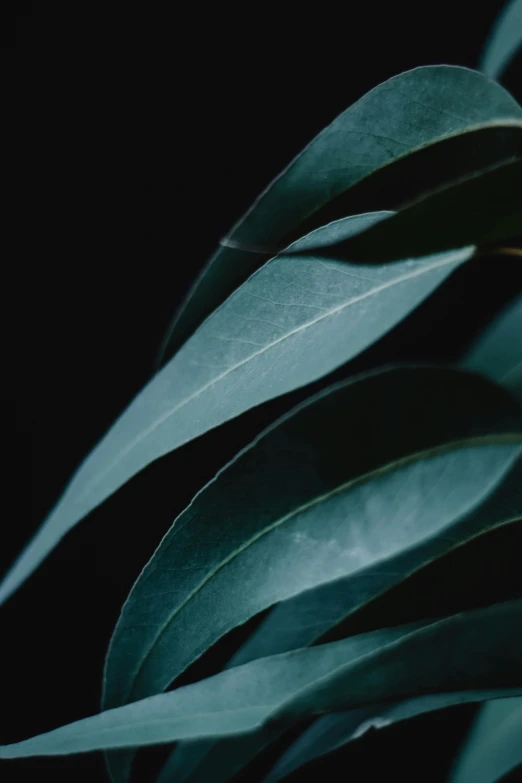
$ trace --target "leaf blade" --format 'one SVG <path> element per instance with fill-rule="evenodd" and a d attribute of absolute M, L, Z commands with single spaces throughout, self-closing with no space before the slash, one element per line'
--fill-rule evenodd
<path fill-rule="evenodd" d="M 451 528 L 451 536 L 446 532 L 388 561 L 380 573 L 378 567 L 363 572 L 358 579 L 356 575 L 305 592 L 274 607 L 269 615 L 232 658 L 228 666 L 241 665 L 255 659 L 281 653 L 312 644 L 333 641 L 329 632 L 363 605 L 447 552 L 497 527 L 522 519 L 522 461 L 521 459 L 502 483 L 481 506 Z M 217 743 L 210 741 L 178 744 L 165 765 L 165 775 L 157 781 L 166 782 L 174 776 L 181 783 L 199 783 L 211 774 L 217 783 L 227 781 L 245 764 L 277 737 L 265 730 L 251 736 L 235 738 Z M 309 752 L 318 755 L 333 749 L 331 743 L 340 737 L 349 742 L 360 729 L 362 723 L 377 716 L 372 710 L 364 709 L 339 719 L 339 725 L 334 734 L 316 741 L 314 726 L 302 737 L 304 745 L 310 745 Z M 384 705 L 381 712 L 387 720 L 393 721 L 414 715 L 415 703 L 402 705 Z M 336 719 L 331 717 L 318 727 L 319 734 L 330 723 L 336 725 Z M 294 761 L 301 756 L 300 744 L 295 752 L 289 752 Z M 433 700 L 433 709 L 440 709 L 439 698 Z M 421 704 L 422 710 L 432 709 L 429 704 Z"/>
<path fill-rule="evenodd" d="M 176 521 L 136 583 L 122 612 L 107 656 L 104 706 L 117 706 L 123 701 L 146 695 L 166 686 L 211 643 L 206 610 L 202 614 L 198 632 L 192 618 L 189 629 L 181 618 L 208 598 L 212 605 L 211 621 L 214 641 L 233 625 L 223 619 L 232 611 L 236 625 L 269 605 L 268 596 L 252 610 L 254 597 L 275 590 L 273 603 L 282 599 L 284 591 L 299 592 L 317 583 L 318 575 L 298 572 L 290 578 L 286 564 L 275 583 L 275 571 L 268 586 L 259 567 L 251 563 L 249 597 L 243 599 L 245 615 L 241 615 L 237 599 L 231 603 L 224 598 L 229 575 L 256 551 L 282 555 L 282 530 L 306 530 L 315 518 L 314 513 L 348 498 L 352 491 L 361 492 L 358 482 L 386 481 L 386 475 L 394 476 L 401 463 L 416 465 L 427 452 L 456 448 L 458 441 L 479 443 L 482 436 L 496 438 L 515 433 L 513 446 L 498 447 L 516 456 L 520 434 L 517 406 L 506 393 L 459 371 L 397 369 L 372 374 L 335 387 L 294 411 L 266 431 L 211 481 Z M 314 563 L 314 554 L 306 545 L 308 541 L 299 536 L 288 539 L 288 558 L 300 555 Z M 138 686 L 132 667 L 145 655 L 151 681 L 142 670 L 143 686 Z M 361 444 L 366 434 L 365 448 L 352 455 L 342 447 L 341 432 L 346 441 Z M 386 393 L 389 407 L 377 417 L 376 405 Z M 335 579 L 331 561 L 324 582 Z M 443 400 L 452 405 L 452 415 L 448 418 Z M 217 600 L 225 613 L 217 618 Z M 258 571 L 260 584 L 251 580 Z M 330 549 L 325 532 L 325 553 Z M 411 540 L 400 545 L 413 546 Z M 432 415 L 426 423 L 426 411 Z M 278 541 L 275 551 L 269 548 Z"/>
<path fill-rule="evenodd" d="M 185 687 L 100 714 L 21 742 L 0 747 L 0 758 L 18 758 L 39 755 L 52 755 L 167 742 L 190 736 L 223 736 L 234 733 L 245 733 L 259 726 L 291 722 L 305 715 L 342 708 L 347 709 L 388 700 L 439 692 L 463 690 L 522 689 L 520 662 L 522 651 L 522 603 L 520 599 L 428 623 L 386 630 L 246 664 Z M 492 656 L 500 656 L 503 666 L 488 666 Z M 474 641 L 474 655 L 469 655 L 469 639 Z M 412 676 L 411 661 L 421 664 Z"/>
<path fill-rule="evenodd" d="M 453 66 L 427 66 L 405 72 L 376 87 L 345 111 L 314 139 L 268 187 L 242 219 L 234 226 L 224 245 L 219 248 L 199 277 L 166 335 L 162 351 L 169 358 L 202 320 L 263 263 L 263 249 L 278 244 L 308 216 L 336 196 L 379 168 L 424 146 L 488 121 L 521 118 L 520 108 L 508 94 L 476 72 Z M 243 251 L 241 247 L 252 248 L 253 252 Z"/>
<path fill-rule="evenodd" d="M 344 713 L 333 713 L 320 718 L 291 745 L 266 776 L 263 783 L 275 783 L 305 764 L 340 748 L 363 735 L 370 728 L 380 728 L 430 712 L 465 703 L 505 699 L 514 696 L 511 691 L 478 691 L 445 693 L 417 698 L 395 703 L 366 707 Z M 166 776 L 158 779 L 157 783 L 170 783 L 175 778 Z"/>
<path fill-rule="evenodd" d="M 333 258 L 356 257 L 365 262 L 389 262 L 405 256 L 421 256 L 467 245 L 472 237 L 475 245 L 487 245 L 504 240 L 522 233 L 522 159 L 516 159 L 464 179 L 443 186 L 400 210 L 381 222 L 369 227 L 356 236 L 333 246 L 326 251 Z"/>
<path fill-rule="evenodd" d="M 482 54 L 480 66 L 482 71 L 492 78 L 498 78 L 507 66 L 522 44 L 522 0 L 511 0 L 506 4 L 495 22 L 493 29 Z"/>
<path fill-rule="evenodd" d="M 461 365 L 470 370 L 482 373 L 509 389 L 522 402 L 522 296 L 512 302 L 493 322 L 477 340 L 468 352 Z"/>
<path fill-rule="evenodd" d="M 494 783 L 522 763 L 522 747 L 520 741 L 522 730 L 522 697 L 514 697 L 484 704 L 450 778 L 451 783 Z"/>
<path fill-rule="evenodd" d="M 67 531 L 149 463 L 254 406 L 315 380 L 356 355 L 406 315 L 473 252 L 472 247 L 451 254 L 366 270 L 358 265 L 324 262 L 321 256 L 272 259 L 205 322 L 179 353 L 143 389 L 80 466 L 54 509 L 0 584 L 1 604 L 34 570 Z M 323 237 L 325 243 L 359 230 L 384 216 L 380 213 L 349 218 L 321 229 L 292 246 L 304 248 Z M 359 328 L 363 318 L 366 328 Z"/>

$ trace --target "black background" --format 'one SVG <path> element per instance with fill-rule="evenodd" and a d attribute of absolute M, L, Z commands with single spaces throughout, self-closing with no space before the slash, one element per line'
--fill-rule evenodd
<path fill-rule="evenodd" d="M 2 545 L 0 567 L 3 571 L 53 504 L 75 466 L 150 376 L 155 352 L 176 305 L 222 235 L 274 175 L 332 118 L 373 86 L 396 73 L 421 64 L 446 63 L 476 66 L 481 45 L 501 4 L 495 0 L 475 1 L 326 3 L 271 8 L 262 4 L 193 4 L 78 2 L 20 3 L 2 10 L 3 183 L 10 204 L 16 203 L 17 221 L 4 210 L 2 277 L 2 397 L 4 448 Z M 203 482 L 271 419 L 301 397 L 300 392 L 251 412 L 153 465 L 78 526 L 2 610 L 2 741 L 14 741 L 98 711 L 103 655 L 122 601 L 162 533 Z M 521 288 L 522 276 L 515 260 L 487 258 L 458 273 L 412 316 L 350 366 L 350 372 L 393 360 L 454 361 L 483 325 Z M 452 755 L 474 711 L 467 707 L 440 713 L 369 735 L 306 774 L 356 782 L 396 778 L 406 781 L 443 781 Z M 455 556 L 410 589 L 409 615 L 429 613 L 432 600 L 446 602 L 448 611 L 513 594 L 516 563 L 497 562 L 491 553 L 502 542 L 498 534 L 477 550 L 465 569 Z M 4 763 L 0 773 L 3 781 L 105 781 L 101 756 L 91 756 Z M 184 681 L 217 669 L 235 640 L 232 636 L 189 672 Z M 151 781 L 165 750 L 141 752 L 134 780 Z M 504 83 L 521 100 L 520 57 L 506 73 Z M 404 601 L 398 599 L 387 606 L 388 619 L 399 621 Z M 263 758 L 240 778 L 255 781 L 262 770 Z M 14 247 L 6 239 L 14 229 Z"/>

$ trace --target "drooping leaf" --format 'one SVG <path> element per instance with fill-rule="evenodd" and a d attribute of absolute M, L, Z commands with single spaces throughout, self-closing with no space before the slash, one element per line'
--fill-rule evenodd
<path fill-rule="evenodd" d="M 522 401 L 522 297 L 519 297 L 502 313 L 476 342 L 462 362 L 462 366 L 474 371 L 480 372 L 505 386 Z"/>
<path fill-rule="evenodd" d="M 378 169 L 332 199 L 302 222 L 289 236 L 289 241 L 284 240 L 285 245 L 319 227 L 335 220 L 354 214 L 383 210 L 399 211 L 439 189 L 520 158 L 522 151 L 522 130 L 520 118 L 508 120 L 490 122 L 424 146 Z"/>
<path fill-rule="evenodd" d="M 471 612 L 461 613 L 436 623 L 426 626 L 374 653 L 369 654 L 315 681 L 292 696 L 270 716 L 270 721 L 277 723 L 322 713 L 341 710 L 347 707 L 456 690 L 522 688 L 522 600 L 518 599 Z"/>
<path fill-rule="evenodd" d="M 519 159 L 440 188 L 355 236 L 322 252 L 334 258 L 357 258 L 365 262 L 384 262 L 406 257 L 422 256 L 470 244 L 487 245 L 522 233 L 522 160 Z"/>
<path fill-rule="evenodd" d="M 496 21 L 483 53 L 480 66 L 484 73 L 493 78 L 498 78 L 507 66 L 522 44 L 522 0 L 509 0 Z"/>
<path fill-rule="evenodd" d="M 56 506 L 0 585 L 0 603 L 8 597 L 34 570 L 65 533 L 83 517 L 152 461 L 254 406 L 315 380 L 356 355 L 402 319 L 474 251 L 470 249 L 379 267 L 368 267 L 324 260 L 319 252 L 313 257 L 275 257 L 237 290 L 200 328 L 177 355 L 143 389 L 79 468 Z M 310 242 L 332 244 L 385 217 L 386 212 L 359 216 L 333 223 L 309 235 L 292 246 L 306 249 Z"/>
<path fill-rule="evenodd" d="M 36 743 L 32 740 L 19 744 L 19 749 L 29 748 L 29 755 L 41 753 L 79 753 L 83 742 L 85 750 L 137 746 L 191 737 L 242 734 L 260 727 L 277 705 L 282 704 L 287 697 L 343 663 L 351 661 L 383 647 L 424 624 L 420 623 L 401 627 L 376 631 L 312 650 L 296 651 L 235 668 L 168 693 L 134 702 L 122 708 L 112 709 L 41 736 Z M 0 747 L 0 758 L 18 757 L 16 745 Z"/>
<path fill-rule="evenodd" d="M 429 623 L 378 631 L 332 643 L 255 661 L 187 686 L 90 717 L 27 740 L 0 747 L 0 759 L 85 752 L 104 749 L 155 744 L 193 737 L 224 736 L 247 733 L 265 725 L 291 723 L 310 715 L 430 694 L 463 691 L 506 690 L 522 693 L 522 600 L 492 606 Z"/>
<path fill-rule="evenodd" d="M 309 645 L 324 637 L 328 640 L 328 632 L 360 607 L 421 567 L 452 549 L 493 528 L 522 518 L 522 459 L 497 489 L 482 505 L 447 530 L 423 543 L 371 568 L 337 581 L 305 592 L 275 607 L 269 616 L 231 659 L 229 666 L 241 665 L 249 661 Z M 210 740 L 178 744 L 165 766 L 165 772 L 157 783 L 166 783 L 171 779 L 181 783 L 198 783 L 210 778 L 215 783 L 224 783 L 277 736 L 277 732 L 265 730 L 252 735 L 217 742 Z M 400 715 L 412 716 L 416 704 L 400 706 L 391 705 L 392 712 L 386 714 L 389 720 L 398 720 Z M 351 739 L 365 717 L 357 713 L 347 718 L 346 742 Z M 336 739 L 339 735 L 334 733 L 331 738 L 325 738 L 321 747 Z M 434 699 L 433 709 L 438 709 L 438 699 Z M 335 722 L 335 717 L 323 720 Z"/>
<path fill-rule="evenodd" d="M 427 66 L 403 73 L 376 87 L 351 106 L 322 131 L 266 189 L 247 213 L 236 225 L 203 271 L 168 331 L 162 353 L 168 359 L 203 320 L 258 268 L 265 262 L 266 250 L 278 245 L 310 215 L 330 200 L 379 168 L 405 156 L 419 148 L 484 123 L 521 118 L 521 108 L 502 88 L 475 71 L 453 66 Z"/>
<path fill-rule="evenodd" d="M 360 737 L 370 728 L 379 728 L 429 712 L 460 704 L 498 699 L 511 695 L 516 691 L 510 689 L 490 691 L 460 691 L 420 697 L 398 702 L 386 703 L 361 707 L 346 712 L 334 713 L 319 718 L 284 752 L 262 783 L 272 783 L 285 777 L 298 768 L 321 756 L 325 755 Z M 192 740 L 181 742 L 170 756 L 155 783 L 222 783 L 229 780 L 249 763 L 258 754 L 284 733 L 284 728 L 266 726 L 250 734 L 218 740 Z"/>
<path fill-rule="evenodd" d="M 460 704 L 485 701 L 490 703 L 482 708 L 488 710 L 490 706 L 500 705 L 510 693 L 499 691 L 470 691 L 443 693 L 415 698 L 399 702 L 365 707 L 346 712 L 329 714 L 317 720 L 284 752 L 262 783 L 275 783 L 305 764 L 335 750 L 360 737 L 370 728 L 379 729 L 400 721 L 433 711 Z M 183 779 L 165 776 L 158 778 L 157 783 L 182 783 Z M 468 783 L 478 783 L 478 778 L 470 778 Z M 521 701 L 520 699 L 511 697 L 509 701 Z M 228 740 L 223 740 L 221 744 L 226 745 Z"/>
<path fill-rule="evenodd" d="M 451 783 L 495 783 L 522 763 L 522 697 L 514 697 L 489 702 L 483 706 L 480 712 L 450 779 Z"/>
<path fill-rule="evenodd" d="M 511 420 L 517 407 L 508 394 L 484 381 L 452 369 L 408 368 L 381 372 L 330 389 L 283 419 L 234 460 L 198 496 L 174 524 L 132 590 L 116 628 L 107 658 L 104 707 L 113 707 L 165 689 L 172 680 L 224 633 L 271 605 L 317 585 L 351 574 L 366 583 L 366 569 L 383 564 L 375 583 L 391 584 L 402 577 L 387 561 L 441 533 L 448 536 L 451 524 L 491 491 L 519 453 L 519 444 L 499 445 L 504 438 L 520 440 L 520 426 Z M 431 488 L 429 512 L 418 502 Z M 119 768 L 126 761 L 120 756 L 110 768 Z M 491 446 L 481 446 L 482 439 L 492 437 Z M 451 448 L 466 443 L 470 448 Z"/>
<path fill-rule="evenodd" d="M 167 687 L 188 665 L 225 632 L 265 608 L 306 589 L 363 569 L 432 537 L 487 495 L 516 458 L 522 437 L 518 405 L 503 391 L 476 376 L 454 370 L 427 368 L 397 368 L 370 374 L 327 390 L 278 421 L 229 464 L 198 495 L 174 523 L 136 583 L 122 611 L 107 657 L 104 705 L 109 708 Z M 418 528 L 413 524 L 420 491 L 426 492 L 431 480 L 445 470 L 456 491 L 447 499 L 441 489 L 446 478 L 442 475 Z M 248 574 L 248 588 L 236 593 L 240 574 Z M 468 461 L 476 463 L 475 478 L 466 474 Z M 458 488 L 454 472 L 462 468 L 462 483 Z M 400 492 L 406 473 L 411 483 Z M 384 524 L 385 535 L 377 535 Z M 369 491 L 373 500 L 364 500 Z"/>

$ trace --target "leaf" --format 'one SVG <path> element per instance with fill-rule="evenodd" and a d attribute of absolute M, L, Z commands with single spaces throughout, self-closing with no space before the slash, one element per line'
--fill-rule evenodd
<path fill-rule="evenodd" d="M 522 697 L 513 697 L 490 702 L 483 706 L 473 727 L 469 738 L 450 778 L 451 783 L 494 783 L 522 764 Z"/>
<path fill-rule="evenodd" d="M 255 661 L 181 688 L 90 717 L 27 740 L 0 747 L 0 758 L 17 758 L 40 755 L 66 754 L 121 747 L 149 745 L 200 736 L 223 736 L 247 733 L 271 722 L 277 724 L 293 722 L 307 715 L 442 692 L 503 689 L 509 688 L 522 694 L 522 604 L 520 600 L 496 605 L 424 625 L 420 624 L 374 632 L 333 643 Z"/>
<path fill-rule="evenodd" d="M 400 721 L 412 718 L 421 714 L 465 703 L 493 700 L 483 708 L 487 710 L 490 705 L 499 705 L 510 695 L 509 691 L 468 691 L 444 693 L 419 697 L 400 702 L 368 706 L 346 712 L 330 714 L 320 718 L 286 750 L 262 783 L 273 783 L 284 778 L 303 765 L 337 749 L 358 738 L 371 728 L 379 729 Z M 183 779 L 166 776 L 159 776 L 157 783 L 169 783 L 177 780 L 182 783 Z M 470 778 L 468 783 L 478 783 L 475 778 Z M 226 745 L 228 740 L 224 740 L 219 744 Z M 509 701 L 520 701 L 510 697 Z"/>
<path fill-rule="evenodd" d="M 415 698 L 400 702 L 371 705 L 340 713 L 335 713 L 318 718 L 285 752 L 264 780 L 264 783 L 274 783 L 310 761 L 335 750 L 364 734 L 369 728 L 380 728 L 422 714 L 458 704 L 496 699 L 511 695 L 513 690 L 496 690 L 492 691 L 459 691 Z M 193 783 L 223 783 L 239 771 L 258 753 L 284 732 L 273 727 L 264 727 L 254 733 L 238 737 L 225 738 L 217 742 L 210 740 L 193 740 L 180 743 L 161 771 L 156 783 L 185 783 L 188 779 Z M 202 753 L 208 746 L 208 751 L 203 766 L 198 766 Z M 199 756 L 194 752 L 200 748 Z"/>
<path fill-rule="evenodd" d="M 425 565 L 452 549 L 493 528 L 522 518 L 522 459 L 498 488 L 475 510 L 451 527 L 451 533 L 446 529 L 439 535 L 388 560 L 386 564 L 378 563 L 375 567 L 308 591 L 278 605 L 233 657 L 228 666 L 240 665 L 253 660 L 312 644 L 318 640 L 330 640 L 328 632 L 360 607 Z M 178 744 L 165 767 L 165 773 L 157 783 L 176 778 L 177 783 L 196 783 L 212 773 L 213 783 L 223 783 L 275 738 L 278 733 L 265 730 L 250 736 L 230 739 L 225 742 L 203 741 Z M 362 722 L 375 716 L 371 709 L 368 715 L 358 712 L 347 717 L 347 742 Z M 391 705 L 391 713 L 386 713 L 387 719 L 396 721 L 404 713 L 405 718 L 414 715 L 415 702 L 404 706 Z M 433 709 L 439 709 L 439 697 L 433 700 Z M 323 745 L 327 745 L 331 738 L 324 738 Z M 322 719 L 335 722 L 336 717 Z M 334 732 L 332 741 L 338 736 Z"/>
<path fill-rule="evenodd" d="M 162 690 L 224 633 L 271 605 L 317 585 L 349 574 L 357 575 L 444 531 L 448 536 L 450 525 L 488 494 L 519 452 L 519 444 L 500 445 L 504 437 L 521 442 L 520 426 L 511 419 L 518 407 L 505 392 L 474 376 L 454 370 L 413 368 L 382 371 L 328 390 L 278 422 L 233 461 L 203 490 L 174 524 L 131 591 L 113 635 L 106 663 L 104 707 L 113 707 Z M 419 500 L 433 485 L 428 512 L 421 510 Z M 395 569 L 383 566 L 383 580 Z M 455 494 L 456 475 L 462 479 Z M 238 587 L 247 578 L 248 589 Z M 484 436 L 491 446 L 481 446 Z"/>
<path fill-rule="evenodd" d="M 522 296 L 511 303 L 476 342 L 462 362 L 462 366 L 474 371 L 480 372 L 506 387 L 522 401 Z"/>
<path fill-rule="evenodd" d="M 522 44 L 522 0 L 511 0 L 505 6 L 496 21 L 483 53 L 480 67 L 483 72 L 493 78 L 498 78 L 505 69 Z"/>
<path fill-rule="evenodd" d="M 506 393 L 478 377 L 454 370 L 426 368 L 399 368 L 373 373 L 328 389 L 277 422 L 222 470 L 197 496 L 172 526 L 131 591 L 113 635 L 106 666 L 104 705 L 109 708 L 165 688 L 200 654 L 229 629 L 276 602 L 314 586 L 360 570 L 431 537 L 487 495 L 516 458 L 522 438 L 518 407 Z M 421 486 L 423 498 L 432 477 L 442 474 L 417 530 L 414 524 Z M 456 474 L 443 476 L 450 467 L 462 470 L 462 483 L 449 499 L 444 494 L 446 480 L 456 485 Z M 247 572 L 249 588 L 237 595 L 237 581 Z M 406 474 L 412 482 L 400 492 Z M 476 465 L 470 476 L 465 466 Z M 387 535 L 378 535 L 384 524 Z M 351 525 L 344 523 L 351 512 Z M 412 518 L 404 518 L 407 507 Z"/>
<path fill-rule="evenodd" d="M 61 499 L 0 585 L 0 602 L 6 599 L 33 571 L 70 528 L 149 463 L 254 406 L 313 381 L 352 358 L 401 320 L 474 251 L 470 248 L 452 253 L 375 268 L 323 260 L 319 252 L 315 257 L 277 257 L 266 264 L 222 305 L 199 329 L 176 356 L 143 389 L 78 469 Z M 310 242 L 331 244 L 385 217 L 385 212 L 349 218 L 319 229 L 292 246 L 306 250 Z"/>
<path fill-rule="evenodd" d="M 266 257 L 266 248 L 289 243 L 284 241 L 304 220 L 326 203 L 378 169 L 427 145 L 487 123 L 522 119 L 521 109 L 512 97 L 500 87 L 477 72 L 454 66 L 427 66 L 405 72 L 376 87 L 340 115 L 310 143 L 268 187 L 242 219 L 237 223 L 203 271 L 170 328 L 164 342 L 162 354 L 169 359 L 199 324 L 263 263 Z M 460 160 L 456 158 L 456 177 Z"/>
<path fill-rule="evenodd" d="M 458 182 L 442 187 L 387 218 L 371 226 L 357 235 L 323 250 L 326 255 L 336 259 L 346 258 L 357 258 L 365 262 L 384 262 L 406 257 L 422 256 L 470 244 L 485 245 L 522 233 L 522 159 L 507 163 Z M 313 247 L 308 252 L 313 253 Z"/>

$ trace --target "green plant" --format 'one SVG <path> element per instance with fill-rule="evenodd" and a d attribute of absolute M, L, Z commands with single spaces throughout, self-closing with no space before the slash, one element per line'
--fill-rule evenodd
<path fill-rule="evenodd" d="M 359 610 L 436 559 L 494 529 L 511 525 L 521 517 L 521 388 L 519 335 L 522 303 L 519 299 L 462 361 L 462 368 L 390 367 L 353 377 L 310 397 L 258 437 L 201 490 L 162 541 L 125 603 L 106 659 L 103 714 L 0 750 L 2 758 L 104 749 L 113 781 L 128 781 L 135 746 L 179 741 L 159 780 L 225 780 L 301 719 L 333 712 L 310 726 L 276 763 L 268 778 L 272 781 L 359 735 L 367 726 L 393 722 L 453 704 L 516 698 L 522 693 L 522 603 L 516 599 L 461 613 L 355 634 L 349 620 Z M 517 238 L 522 232 L 522 109 L 501 86 L 476 72 L 449 66 L 418 68 L 389 80 L 358 101 L 322 132 L 267 190 L 227 237 L 191 292 L 165 340 L 160 359 L 165 364 L 78 470 L 55 510 L 0 585 L 3 600 L 21 584 L 67 531 L 149 463 L 252 407 L 315 381 L 359 354 L 413 310 L 454 271 L 486 251 L 522 255 Z M 163 694 L 170 684 L 224 634 L 271 607 L 275 607 L 240 647 L 223 673 Z M 495 76 L 519 41 L 511 38 L 522 3 L 514 2 L 497 29 L 484 65 Z M 371 189 L 401 182 L 402 194 L 388 205 L 396 211 L 353 214 L 360 183 Z M 403 192 L 413 166 L 423 187 Z M 522 760 L 513 752 L 507 769 Z"/>

